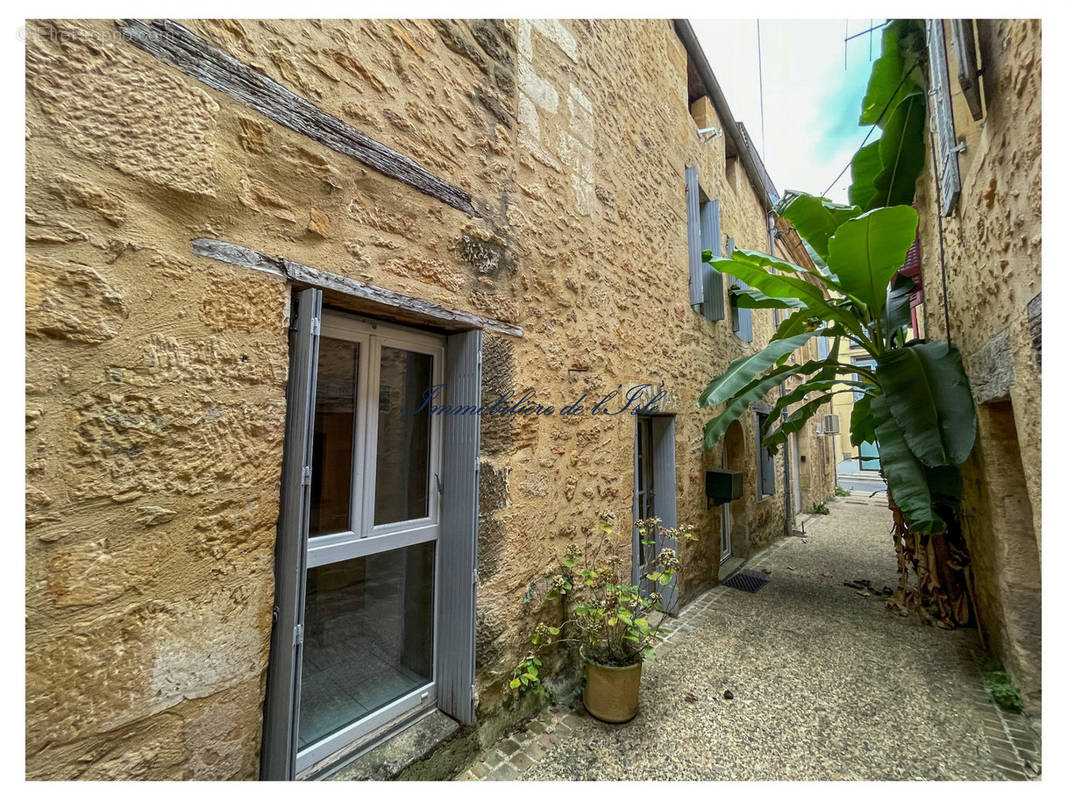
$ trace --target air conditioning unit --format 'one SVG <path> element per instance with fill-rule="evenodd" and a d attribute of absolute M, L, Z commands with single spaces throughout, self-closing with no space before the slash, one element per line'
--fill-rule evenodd
<path fill-rule="evenodd" d="M 822 431 L 824 434 L 831 435 L 840 434 L 839 416 L 835 414 L 829 414 L 824 416 L 822 427 Z"/>

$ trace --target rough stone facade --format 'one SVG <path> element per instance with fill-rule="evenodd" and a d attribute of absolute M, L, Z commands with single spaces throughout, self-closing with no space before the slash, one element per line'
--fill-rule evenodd
<path fill-rule="evenodd" d="M 956 40 L 945 20 L 955 134 L 967 148 L 958 156 L 962 187 L 953 215 L 939 218 L 936 181 L 929 164 L 919 182 L 920 237 L 922 249 L 925 329 L 930 339 L 949 336 L 964 357 L 978 412 L 978 440 L 965 469 L 964 530 L 972 556 L 981 624 L 993 647 L 1025 691 L 1032 704 L 1040 705 L 1041 647 L 1041 393 L 1040 306 L 1041 284 L 1041 22 L 1037 20 L 980 20 L 976 27 L 984 93 L 984 115 L 975 122 L 958 83 Z"/>
<path fill-rule="evenodd" d="M 198 237 L 221 239 L 406 294 L 523 326 L 522 339 L 487 332 L 484 343 L 484 398 L 531 389 L 557 404 L 634 383 L 663 384 L 675 398 L 678 516 L 697 525 L 700 542 L 684 550 L 683 602 L 718 581 L 720 513 L 706 508 L 703 470 L 720 464 L 721 452 L 700 450 L 706 411 L 694 408 L 700 389 L 731 360 L 764 344 L 774 330 L 770 312 L 754 312 L 755 341 L 745 345 L 725 321 L 709 322 L 689 307 L 684 169 L 698 163 L 704 189 L 722 200 L 722 231 L 742 248 L 768 249 L 768 224 L 758 191 L 720 137 L 701 144 L 693 114 L 715 117 L 714 107 L 688 108 L 686 52 L 669 21 L 192 21 L 183 23 L 200 37 L 473 196 L 475 218 L 279 124 L 121 39 L 112 21 L 31 21 L 27 27 L 27 629 L 27 776 L 33 778 L 247 779 L 256 777 L 273 599 L 273 565 L 285 421 L 290 283 L 270 275 L 197 257 L 189 246 Z M 601 514 L 615 513 L 628 525 L 634 488 L 633 418 L 486 418 L 482 433 L 477 650 L 478 719 L 484 728 L 503 715 L 501 686 L 526 633 L 519 603 L 528 586 L 571 543 L 588 541 Z M 784 532 L 783 456 L 778 454 L 776 494 L 757 501 L 755 423 L 750 413 L 737 425 L 734 460 L 746 470 L 745 497 L 735 510 L 734 551 L 747 557 Z M 832 493 L 831 458 L 804 444 L 810 496 Z"/>

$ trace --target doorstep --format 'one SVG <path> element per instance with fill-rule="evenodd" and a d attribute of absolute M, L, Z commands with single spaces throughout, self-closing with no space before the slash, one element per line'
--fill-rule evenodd
<path fill-rule="evenodd" d="M 420 715 L 374 741 L 356 750 L 351 758 L 339 759 L 339 765 L 311 777 L 335 781 L 392 780 L 413 765 L 428 758 L 445 743 L 456 737 L 461 729 L 460 724 L 436 708 Z M 446 767 L 439 779 L 449 777 L 455 771 Z"/>
<path fill-rule="evenodd" d="M 718 582 L 721 583 L 743 567 L 747 560 L 738 556 L 731 556 L 720 564 L 718 575 Z"/>

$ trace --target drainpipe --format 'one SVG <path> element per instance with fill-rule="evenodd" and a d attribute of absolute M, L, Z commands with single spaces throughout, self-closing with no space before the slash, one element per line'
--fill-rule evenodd
<path fill-rule="evenodd" d="M 793 478 L 791 466 L 790 442 L 788 436 L 783 444 L 784 470 L 785 511 L 784 527 L 785 535 L 789 536 L 792 532 L 792 487 L 791 482 Z M 767 221 L 769 240 L 769 254 L 773 257 L 775 253 L 775 243 L 777 232 L 773 212 L 768 212 Z M 780 320 L 778 309 L 773 309 L 773 316 L 776 328 Z M 779 387 L 780 398 L 786 394 L 784 381 Z M 784 411 L 780 419 L 783 424 L 788 418 L 788 414 Z"/>

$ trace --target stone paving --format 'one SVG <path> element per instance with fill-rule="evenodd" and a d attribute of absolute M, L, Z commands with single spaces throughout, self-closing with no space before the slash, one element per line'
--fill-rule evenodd
<path fill-rule="evenodd" d="M 867 596 L 843 582 L 867 579 L 875 589 L 895 585 L 895 560 L 885 499 L 850 498 L 831 503 L 831 515 L 804 519 L 807 536 L 782 538 L 744 567 L 764 574 L 770 582 L 753 595 L 719 585 L 684 607 L 656 661 L 645 664 L 639 715 L 621 727 L 596 721 L 582 709 L 551 706 L 495 744 L 458 780 L 890 780 L 894 779 L 1025 780 L 1040 776 L 1040 721 L 1000 710 L 988 697 L 976 660 L 977 640 L 973 630 L 943 631 L 888 612 L 876 592 Z"/>

